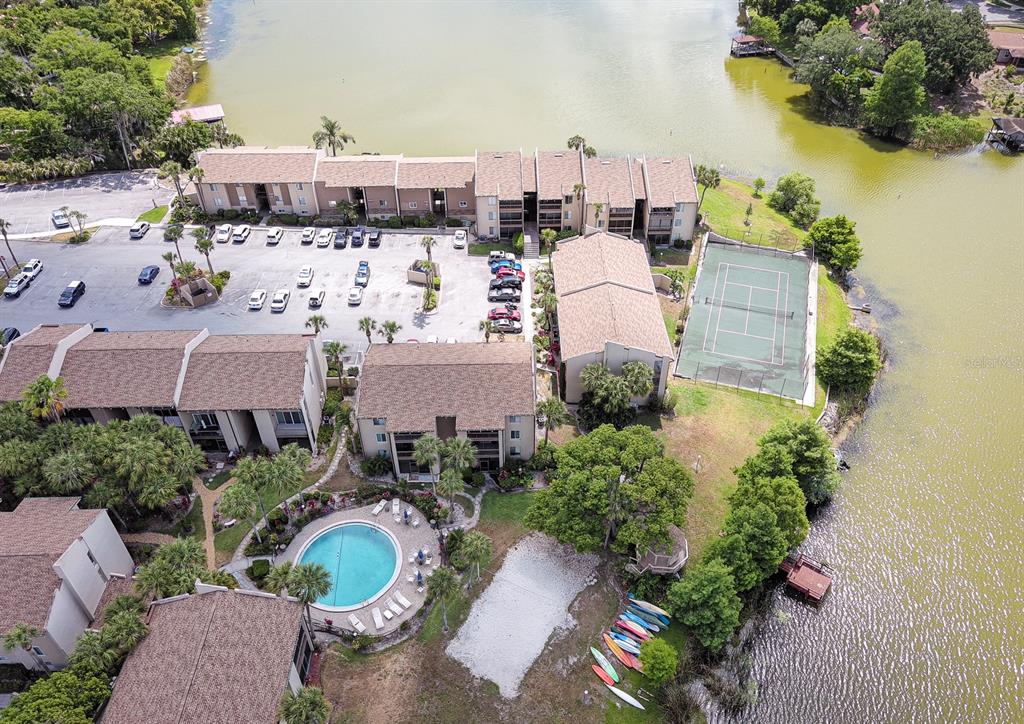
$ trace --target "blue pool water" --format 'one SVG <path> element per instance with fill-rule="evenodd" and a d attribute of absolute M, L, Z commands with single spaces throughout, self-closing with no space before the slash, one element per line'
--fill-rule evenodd
<path fill-rule="evenodd" d="M 333 582 L 331 590 L 317 601 L 322 605 L 339 608 L 354 607 L 374 598 L 390 585 L 395 575 L 398 561 L 398 552 L 392 538 L 380 529 L 363 523 L 348 523 L 326 530 L 315 537 L 300 555 L 299 563 L 320 563 L 331 573 Z"/>

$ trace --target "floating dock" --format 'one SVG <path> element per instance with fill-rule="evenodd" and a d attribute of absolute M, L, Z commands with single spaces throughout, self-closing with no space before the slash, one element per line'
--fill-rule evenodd
<path fill-rule="evenodd" d="M 787 574 L 787 583 L 789 587 L 816 603 L 822 601 L 830 588 L 832 582 L 832 578 L 825 565 L 802 554 L 788 556 L 780 565 L 780 570 Z"/>

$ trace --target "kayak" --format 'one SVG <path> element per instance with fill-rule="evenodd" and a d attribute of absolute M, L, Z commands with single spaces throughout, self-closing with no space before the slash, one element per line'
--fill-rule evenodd
<path fill-rule="evenodd" d="M 614 623 L 611 628 L 612 631 L 633 641 L 635 645 L 639 646 L 643 643 L 644 639 L 620 625 L 619 623 Z"/>
<path fill-rule="evenodd" d="M 627 607 L 627 611 L 647 622 L 655 625 L 661 628 L 665 628 L 669 625 L 657 616 L 649 613 L 638 607 L 631 605 Z"/>
<path fill-rule="evenodd" d="M 606 644 L 619 661 L 629 668 L 635 669 L 639 671 L 641 670 L 639 661 L 631 654 L 624 651 L 609 635 L 605 634 L 604 639 Z"/>
<path fill-rule="evenodd" d="M 625 702 L 633 706 L 642 710 L 646 708 L 635 698 L 629 694 L 613 686 L 605 684 L 617 697 L 618 697 Z"/>
<path fill-rule="evenodd" d="M 660 627 L 655 624 L 653 624 L 628 611 L 626 611 L 621 615 L 628 620 L 640 626 L 647 631 L 656 633 L 660 631 Z"/>
<path fill-rule="evenodd" d="M 644 641 L 648 640 L 652 638 L 649 632 L 635 623 L 624 618 L 620 618 L 616 623 L 621 627 L 626 629 L 627 631 Z"/>
<path fill-rule="evenodd" d="M 621 648 L 627 652 L 639 656 L 640 652 L 639 646 L 631 639 L 623 635 L 612 632 L 610 635 Z"/>
<path fill-rule="evenodd" d="M 668 611 L 646 601 L 630 597 L 630 601 L 637 606 L 654 614 L 670 619 L 671 615 Z"/>
<path fill-rule="evenodd" d="M 590 651 L 601 667 L 615 682 L 619 682 L 619 676 L 608 660 L 600 651 L 591 646 Z"/>
<path fill-rule="evenodd" d="M 592 668 L 596 674 L 600 677 L 605 684 L 610 686 L 611 684 L 615 683 L 613 679 L 599 666 L 596 664 L 592 664 Z"/>

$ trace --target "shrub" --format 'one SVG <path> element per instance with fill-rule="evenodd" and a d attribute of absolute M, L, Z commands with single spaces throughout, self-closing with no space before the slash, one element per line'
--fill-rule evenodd
<path fill-rule="evenodd" d="M 656 686 L 660 686 L 670 679 L 675 675 L 678 665 L 678 656 L 676 650 L 662 638 L 653 638 L 640 645 L 640 659 L 643 666 L 645 676 Z"/>
<path fill-rule="evenodd" d="M 230 277 L 230 272 L 226 270 L 218 272 L 210 278 L 210 282 L 215 288 L 220 295 L 226 286 Z"/>
<path fill-rule="evenodd" d="M 449 532 L 449 534 L 445 540 L 446 549 L 449 559 L 454 559 L 459 553 L 465 537 L 465 531 L 460 528 L 455 528 Z"/>
<path fill-rule="evenodd" d="M 832 346 L 819 351 L 817 373 L 822 382 L 836 390 L 864 394 L 868 392 L 881 366 L 880 350 L 876 338 L 869 333 L 858 328 L 850 327 L 837 336 Z"/>
<path fill-rule="evenodd" d="M 365 458 L 362 462 L 360 466 L 363 473 L 368 476 L 375 477 L 386 475 L 392 471 L 392 464 L 389 458 L 378 455 Z"/>
<path fill-rule="evenodd" d="M 291 226 L 295 226 L 298 225 L 298 218 L 296 214 L 282 213 L 274 216 L 272 220 L 275 224 Z"/>
<path fill-rule="evenodd" d="M 438 276 L 434 276 L 433 279 L 433 286 L 435 290 L 440 290 L 441 288 L 441 278 Z"/>
<path fill-rule="evenodd" d="M 542 441 L 537 445 L 537 450 L 529 463 L 532 469 L 538 471 L 551 469 L 555 467 L 555 458 L 556 446 L 551 443 Z"/>
<path fill-rule="evenodd" d="M 232 220 L 236 219 L 240 216 L 240 212 L 235 209 L 224 209 L 217 212 L 223 211 L 222 218 L 226 220 Z"/>
<path fill-rule="evenodd" d="M 427 213 L 422 219 L 422 226 L 426 227 L 433 226 L 437 226 L 437 221 L 436 216 L 432 213 Z"/>
<path fill-rule="evenodd" d="M 985 130 L 975 119 L 956 116 L 950 113 L 943 113 L 933 116 L 918 116 L 913 120 L 912 139 L 911 145 L 915 148 L 943 151 L 951 151 L 978 144 L 984 139 Z"/>
<path fill-rule="evenodd" d="M 351 366 L 346 369 L 347 376 L 354 377 L 358 377 L 360 370 L 360 368 L 356 366 Z"/>
<path fill-rule="evenodd" d="M 264 559 L 260 559 L 253 562 L 247 570 L 247 574 L 254 582 L 259 583 L 268 575 L 270 567 L 270 562 Z"/>
<path fill-rule="evenodd" d="M 437 307 L 438 299 L 437 292 L 433 290 L 425 290 L 423 301 L 423 311 L 429 311 L 433 310 Z"/>
<path fill-rule="evenodd" d="M 322 413 L 326 416 L 333 417 L 338 413 L 342 405 L 342 397 L 340 389 L 334 388 L 327 391 L 326 397 Z"/>
<path fill-rule="evenodd" d="M 524 235 L 521 231 L 515 238 L 513 244 L 513 250 L 516 255 L 522 255 L 524 252 L 524 248 L 525 242 Z"/>
<path fill-rule="evenodd" d="M 768 197 L 767 205 L 781 213 L 788 214 L 796 223 L 806 227 L 816 219 L 820 208 L 820 202 L 815 195 L 816 187 L 815 181 L 809 176 L 796 172 L 792 172 L 781 177 L 772 193 Z"/>
<path fill-rule="evenodd" d="M 335 429 L 334 425 L 329 423 L 322 423 L 317 433 L 316 441 L 319 448 L 324 449 L 329 446 L 334 435 Z"/>
<path fill-rule="evenodd" d="M 577 236 L 578 236 L 580 232 L 570 229 L 558 231 L 554 240 L 559 241 Z"/>
<path fill-rule="evenodd" d="M 402 228 L 402 222 L 401 218 L 396 216 L 392 216 L 386 220 L 386 224 L 388 228 L 394 229 L 398 229 Z"/>
<path fill-rule="evenodd" d="M 453 227 L 457 228 L 465 225 L 462 219 L 451 217 L 445 218 L 445 225 L 449 227 Z"/>
<path fill-rule="evenodd" d="M 373 639 L 370 635 L 364 634 L 360 634 L 353 639 L 352 646 L 353 650 L 358 652 L 364 650 L 373 643 Z"/>

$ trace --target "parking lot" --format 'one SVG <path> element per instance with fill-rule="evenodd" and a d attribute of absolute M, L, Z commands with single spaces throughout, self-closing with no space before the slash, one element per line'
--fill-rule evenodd
<path fill-rule="evenodd" d="M 231 279 L 220 302 L 193 310 L 164 308 L 160 304 L 170 279 L 170 270 L 160 256 L 175 246 L 162 240 L 162 229 L 154 228 L 141 240 L 130 240 L 126 228 L 102 228 L 86 244 L 75 246 L 53 242 L 11 242 L 20 261 L 38 257 L 44 264 L 43 271 L 19 299 L 0 299 L 0 327 L 15 326 L 24 332 L 39 323 L 88 322 L 114 330 L 183 329 L 209 328 L 214 334 L 303 332 L 309 315 L 320 312 L 329 324 L 322 337 L 342 341 L 353 352 L 367 348 L 366 338 L 358 329 L 358 320 L 367 315 L 379 323 L 392 319 L 402 326 L 395 341 L 455 338 L 459 341 L 481 341 L 480 323 L 492 305 L 486 301 L 490 272 L 485 257 L 474 257 L 452 247 L 453 235 L 433 234 L 438 243 L 432 256 L 439 265 L 442 282 L 439 307 L 429 315 L 419 311 L 424 287 L 407 281 L 406 270 L 415 259 L 424 257 L 419 234 L 384 233 L 380 248 L 324 248 L 300 244 L 300 230 L 287 230 L 278 246 L 266 245 L 266 228 L 256 227 L 244 243 L 217 243 L 210 259 L 215 270 L 230 269 Z M 371 275 L 361 306 L 348 306 L 347 297 L 360 259 L 369 262 Z M 297 287 L 296 278 L 300 267 L 312 264 L 315 274 L 310 289 L 324 288 L 327 296 L 321 309 L 308 308 L 309 290 Z M 73 309 L 60 309 L 56 302 L 61 290 L 72 280 L 83 280 L 88 289 Z M 184 257 L 205 269 L 207 260 L 193 249 L 194 240 L 188 232 L 179 243 Z M 292 295 L 284 313 L 272 313 L 269 299 L 277 289 L 288 289 Z M 136 281 L 141 269 L 150 263 L 160 266 L 160 273 L 153 285 L 143 286 Z M 268 290 L 268 300 L 261 311 L 249 311 L 248 298 L 256 288 Z"/>

